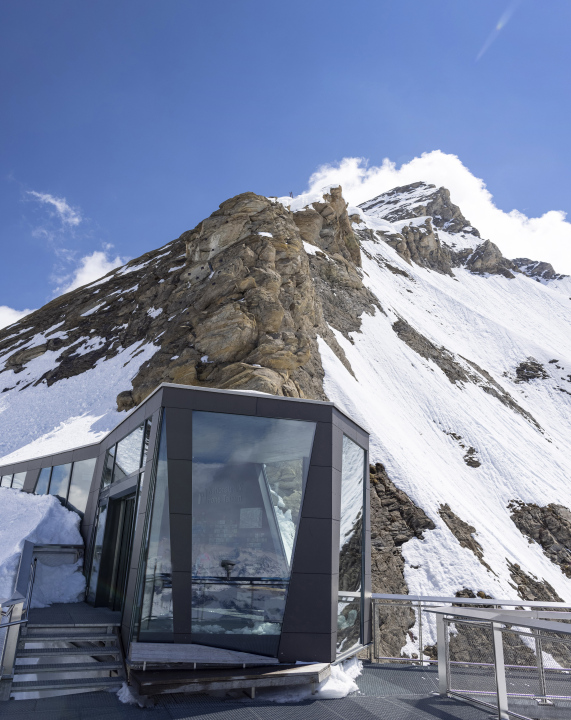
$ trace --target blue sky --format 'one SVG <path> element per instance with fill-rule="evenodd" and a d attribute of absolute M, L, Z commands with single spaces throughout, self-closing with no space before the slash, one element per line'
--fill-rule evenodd
<path fill-rule="evenodd" d="M 506 2 L 498 0 L 303 1 L 223 0 L 205 3 L 192 0 L 16 0 L 0 7 L 0 141 L 0 227 L 4 273 L 0 291 L 0 305 L 20 310 L 39 307 L 87 273 L 163 245 L 210 214 L 224 199 L 247 190 L 272 196 L 307 190 L 309 178 L 320 166 L 356 156 L 378 166 L 387 157 L 398 167 L 435 150 L 456 156 L 473 175 L 484 180 L 496 206 L 506 212 L 516 209 L 532 219 L 552 210 L 570 212 L 571 158 L 570 42 L 571 3 L 566 0 Z"/>

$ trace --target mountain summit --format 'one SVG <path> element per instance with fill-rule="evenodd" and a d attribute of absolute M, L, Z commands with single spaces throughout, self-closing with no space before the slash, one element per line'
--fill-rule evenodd
<path fill-rule="evenodd" d="M 497 597 L 571 600 L 571 519 L 569 490 L 571 446 L 571 281 L 546 264 L 524 258 L 506 259 L 496 245 L 484 239 L 452 201 L 447 189 L 419 182 L 384 193 L 355 209 L 347 207 L 340 187 L 330 187 L 320 199 L 292 213 L 288 200 L 244 193 L 226 201 L 194 229 L 84 287 L 60 297 L 0 333 L 0 452 L 5 462 L 50 453 L 98 439 L 162 382 L 256 391 L 279 395 L 332 400 L 371 432 L 374 590 L 426 594 L 484 593 Z"/>

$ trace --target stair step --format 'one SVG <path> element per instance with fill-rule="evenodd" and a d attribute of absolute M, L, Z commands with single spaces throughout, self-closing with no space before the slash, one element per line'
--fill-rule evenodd
<path fill-rule="evenodd" d="M 92 646 L 94 647 L 66 648 L 50 648 L 28 649 L 19 649 L 17 653 L 17 658 L 26 657 L 38 657 L 68 655 L 78 655 L 101 656 L 106 655 L 119 656 L 121 652 L 118 647 L 110 647 Z"/>
<path fill-rule="evenodd" d="M 44 672 L 73 672 L 122 670 L 123 664 L 119 661 L 103 661 L 105 662 L 52 663 L 32 664 L 28 665 L 18 664 L 14 665 L 14 675 L 33 674 Z"/>
<path fill-rule="evenodd" d="M 32 633 L 20 637 L 20 643 L 24 644 L 32 642 L 91 642 L 108 641 L 116 642 L 117 638 L 116 634 L 78 634 L 76 635 L 67 633 L 63 634 L 52 633 L 46 634 L 38 634 Z"/>
<path fill-rule="evenodd" d="M 25 681 L 13 682 L 11 688 L 11 693 L 47 690 L 80 689 L 85 689 L 88 691 L 96 689 L 105 689 L 120 688 L 124 680 L 121 678 L 77 678 L 79 679 L 57 680 L 53 680 L 49 679 L 37 681 Z"/>

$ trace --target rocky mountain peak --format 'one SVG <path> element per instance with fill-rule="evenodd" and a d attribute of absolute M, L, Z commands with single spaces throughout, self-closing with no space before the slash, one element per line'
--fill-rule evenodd
<path fill-rule="evenodd" d="M 424 217 L 430 217 L 433 227 L 442 229 L 450 233 L 456 233 L 461 232 L 480 237 L 479 233 L 463 215 L 459 207 L 451 202 L 449 190 L 443 187 L 438 188 L 434 185 L 420 181 L 405 186 L 397 187 L 358 206 L 369 214 L 393 222 Z"/>

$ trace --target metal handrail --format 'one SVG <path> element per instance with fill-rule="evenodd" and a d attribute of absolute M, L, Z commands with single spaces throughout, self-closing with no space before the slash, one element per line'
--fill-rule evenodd
<path fill-rule="evenodd" d="M 15 658 L 21 625 L 28 624 L 37 567 L 37 554 L 50 553 L 68 553 L 73 550 L 76 555 L 76 560 L 83 556 L 84 547 L 79 545 L 59 545 L 35 544 L 26 540 L 23 547 L 17 572 L 13 595 L 8 598 L 0 599 L 0 631 L 5 630 L 3 638 L 0 638 L 0 700 L 9 700 L 10 687 L 13 676 Z M 8 617 L 11 621 L 3 623 L 1 619 Z"/>

